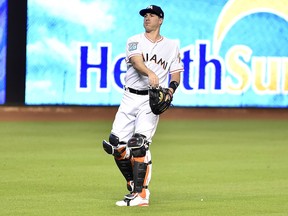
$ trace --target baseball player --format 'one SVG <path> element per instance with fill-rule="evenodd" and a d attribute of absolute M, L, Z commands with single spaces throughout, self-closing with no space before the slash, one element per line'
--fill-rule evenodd
<path fill-rule="evenodd" d="M 150 147 L 152 139 L 157 127 L 159 116 L 152 113 L 149 103 L 148 87 L 168 87 L 173 95 L 180 82 L 180 74 L 183 70 L 183 65 L 180 58 L 178 43 L 160 35 L 160 28 L 163 22 L 164 14 L 160 6 L 152 5 L 138 12 L 144 17 L 144 24 L 145 32 L 131 37 L 127 40 L 126 49 L 126 55 L 127 71 L 125 77 L 125 89 L 122 100 L 115 117 L 109 139 L 109 141 L 103 140 L 103 148 L 109 154 L 113 155 L 116 163 L 127 183 L 127 188 L 130 193 L 124 196 L 124 199 L 116 202 L 116 206 L 148 206 L 150 193 L 148 187 L 151 177 L 152 165 Z"/>

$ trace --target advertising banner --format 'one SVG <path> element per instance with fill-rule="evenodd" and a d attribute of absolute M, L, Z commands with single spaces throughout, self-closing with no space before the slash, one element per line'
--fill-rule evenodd
<path fill-rule="evenodd" d="M 184 71 L 181 76 L 181 83 L 175 94 L 173 106 L 191 107 L 288 107 L 288 13 L 287 0 L 205 0 L 180 0 L 164 1 L 158 0 L 157 4 L 163 9 L 165 16 L 161 31 L 163 36 L 179 41 L 182 61 L 184 65 Z M 29 105 L 49 104 L 54 105 L 81 105 L 112 106 L 119 105 L 122 95 L 126 69 L 125 56 L 126 41 L 130 36 L 143 32 L 143 17 L 139 16 L 139 11 L 156 2 L 151 1 L 111 0 L 28 0 L 27 57 L 26 88 L 25 101 Z"/>

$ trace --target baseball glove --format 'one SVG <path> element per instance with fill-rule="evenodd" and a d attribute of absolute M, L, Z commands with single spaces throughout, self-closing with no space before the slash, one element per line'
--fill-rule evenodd
<path fill-rule="evenodd" d="M 150 87 L 149 90 L 149 101 L 151 109 L 154 114 L 159 115 L 166 111 L 169 108 L 173 98 L 173 96 L 171 92 L 168 88 L 162 88 L 161 86 L 157 88 L 154 88 Z"/>

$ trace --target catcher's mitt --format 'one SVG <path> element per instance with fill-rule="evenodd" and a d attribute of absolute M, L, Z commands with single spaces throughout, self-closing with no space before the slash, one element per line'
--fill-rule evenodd
<path fill-rule="evenodd" d="M 161 86 L 157 88 L 154 88 L 150 87 L 149 90 L 149 101 L 151 109 L 154 114 L 159 115 L 164 112 L 169 108 L 173 98 L 173 96 L 169 89 L 167 88 L 162 88 Z"/>

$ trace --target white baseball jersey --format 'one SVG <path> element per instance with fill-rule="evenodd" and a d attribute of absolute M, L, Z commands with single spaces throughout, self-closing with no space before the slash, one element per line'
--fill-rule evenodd
<path fill-rule="evenodd" d="M 135 89 L 139 90 L 148 89 L 149 81 L 147 76 L 144 76 L 138 73 L 132 66 L 129 59 L 133 56 L 138 55 L 142 55 L 145 65 L 157 75 L 159 79 L 159 85 L 163 87 L 167 87 L 169 83 L 168 82 L 169 76 L 168 78 L 167 73 L 172 73 L 179 72 L 183 71 L 183 65 L 180 57 L 178 45 L 176 41 L 162 37 L 158 41 L 154 43 L 150 39 L 146 37 L 145 32 L 137 35 L 130 37 L 127 42 L 126 49 L 126 54 L 127 70 L 125 80 L 126 86 Z"/>
<path fill-rule="evenodd" d="M 138 55 L 142 56 L 144 61 L 145 65 L 157 75 L 159 79 L 159 85 L 163 87 L 168 87 L 169 73 L 183 72 L 183 65 L 180 58 L 178 45 L 176 41 L 162 37 L 155 43 L 150 40 L 143 33 L 128 38 L 126 51 L 127 53 L 126 59 L 127 65 L 127 70 L 125 78 L 125 86 L 137 90 L 147 90 L 149 85 L 148 77 L 142 75 L 135 70 L 130 62 L 130 58 L 133 56 Z M 159 116 L 152 113 L 149 103 L 149 95 L 139 95 L 125 90 L 121 103 L 114 120 L 112 130 L 111 132 L 118 137 L 120 141 L 127 142 L 131 138 L 134 133 L 139 133 L 146 136 L 147 139 L 150 143 L 157 127 Z"/>

